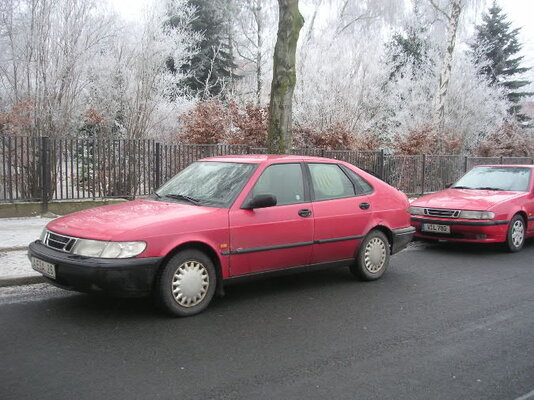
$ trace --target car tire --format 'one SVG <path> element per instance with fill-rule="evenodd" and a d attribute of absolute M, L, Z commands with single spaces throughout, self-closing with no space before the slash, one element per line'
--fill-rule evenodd
<path fill-rule="evenodd" d="M 509 252 L 517 252 L 521 250 L 523 246 L 525 241 L 526 231 L 526 226 L 525 221 L 521 215 L 516 214 L 512 219 L 509 224 L 507 234 L 506 247 Z"/>
<path fill-rule="evenodd" d="M 174 316 L 183 317 L 194 315 L 199 313 L 206 309 L 213 297 L 216 289 L 216 274 L 215 267 L 212 260 L 204 253 L 198 250 L 192 249 L 178 252 L 164 264 L 158 274 L 155 284 L 154 293 L 156 302 L 163 310 Z"/>
<path fill-rule="evenodd" d="M 376 230 L 372 230 L 362 241 L 358 250 L 356 260 L 350 267 L 351 273 L 359 279 L 366 281 L 378 280 L 385 272 L 389 265 L 390 255 L 390 243 L 386 236 L 383 232 Z"/>

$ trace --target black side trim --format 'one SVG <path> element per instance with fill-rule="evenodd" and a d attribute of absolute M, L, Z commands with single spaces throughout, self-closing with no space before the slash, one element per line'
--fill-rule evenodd
<path fill-rule="evenodd" d="M 317 240 L 313 243 L 318 244 L 330 243 L 334 242 L 345 241 L 359 239 L 360 239 L 366 236 L 364 235 L 353 235 L 355 236 L 350 236 L 338 238 L 325 239 L 319 240 Z"/>
<path fill-rule="evenodd" d="M 509 220 L 482 221 L 460 221 L 452 220 L 430 219 L 425 218 L 411 217 L 411 220 L 414 221 L 428 223 L 433 223 L 445 225 L 455 225 L 478 226 L 486 226 L 505 225 L 509 223 Z"/>
<path fill-rule="evenodd" d="M 360 239 L 366 235 L 354 235 L 356 236 L 351 236 L 336 238 L 318 240 L 306 242 L 302 242 L 286 244 L 253 248 L 241 249 L 227 251 L 220 253 L 223 255 L 227 255 L 244 254 L 256 252 L 284 249 L 298 247 L 307 246 L 315 244 L 321 244 Z"/>
<path fill-rule="evenodd" d="M 528 221 L 534 221 L 534 216 L 532 217 L 528 217 Z"/>
<path fill-rule="evenodd" d="M 312 240 L 308 242 L 302 242 L 287 244 L 278 245 L 261 247 L 256 248 L 240 249 L 227 251 L 222 253 L 222 255 L 239 254 L 243 254 L 255 252 L 268 251 L 273 250 L 290 248 L 306 246 L 315 244 Z"/>
<path fill-rule="evenodd" d="M 313 264 L 297 266 L 286 268 L 270 270 L 229 277 L 223 280 L 224 283 L 232 283 L 261 278 L 267 276 L 271 277 L 288 275 L 305 271 L 326 269 L 346 266 L 354 262 L 354 259 L 344 259 L 331 262 L 325 262 Z"/>

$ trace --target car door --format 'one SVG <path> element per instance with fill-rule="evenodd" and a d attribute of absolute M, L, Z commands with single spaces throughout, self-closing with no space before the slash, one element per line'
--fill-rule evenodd
<path fill-rule="evenodd" d="M 372 187 L 354 172 L 338 164 L 328 163 L 307 163 L 311 184 L 311 193 L 313 201 L 314 221 L 314 243 L 312 255 L 312 263 L 322 263 L 355 258 L 357 248 L 361 240 L 367 232 L 365 231 L 373 212 Z"/>
<path fill-rule="evenodd" d="M 313 216 L 311 210 L 310 196 L 308 186 L 304 179 L 305 173 L 304 166 L 300 163 L 282 163 L 267 166 L 254 185 L 243 203 L 231 209 L 229 215 L 230 221 L 230 275 L 235 276 L 309 264 L 311 256 L 313 241 Z M 271 194 L 276 196 L 277 202 L 276 206 L 252 209 L 252 210 L 240 208 L 257 194 Z"/>

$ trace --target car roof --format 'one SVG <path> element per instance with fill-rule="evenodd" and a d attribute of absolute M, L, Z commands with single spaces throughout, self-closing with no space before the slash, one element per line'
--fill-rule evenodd
<path fill-rule="evenodd" d="M 265 163 L 288 162 L 300 162 L 304 161 L 313 162 L 333 162 L 337 163 L 341 161 L 322 157 L 318 157 L 295 155 L 283 155 L 261 154 L 247 154 L 245 155 L 231 155 L 210 157 L 204 158 L 198 161 L 216 161 L 225 162 L 248 163 Z"/>

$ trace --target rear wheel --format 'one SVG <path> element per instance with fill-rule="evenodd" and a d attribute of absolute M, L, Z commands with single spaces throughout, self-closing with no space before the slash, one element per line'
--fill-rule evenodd
<path fill-rule="evenodd" d="M 365 237 L 361 244 L 355 261 L 350 267 L 351 273 L 361 280 L 369 281 L 379 279 L 384 273 L 389 265 L 390 255 L 390 244 L 386 236 L 383 232 L 377 230 L 373 230 Z"/>
<path fill-rule="evenodd" d="M 211 259 L 205 254 L 198 250 L 191 249 L 182 251 L 178 253 L 166 262 L 159 274 L 156 282 L 155 291 L 156 300 L 163 309 L 173 315 L 182 317 L 196 314 L 201 312 L 207 307 L 214 295 L 216 286 L 216 275 L 215 268 Z"/>
<path fill-rule="evenodd" d="M 511 220 L 508 228 L 506 245 L 509 252 L 517 252 L 521 250 L 524 244 L 525 239 L 526 225 L 524 219 L 517 213 Z"/>

